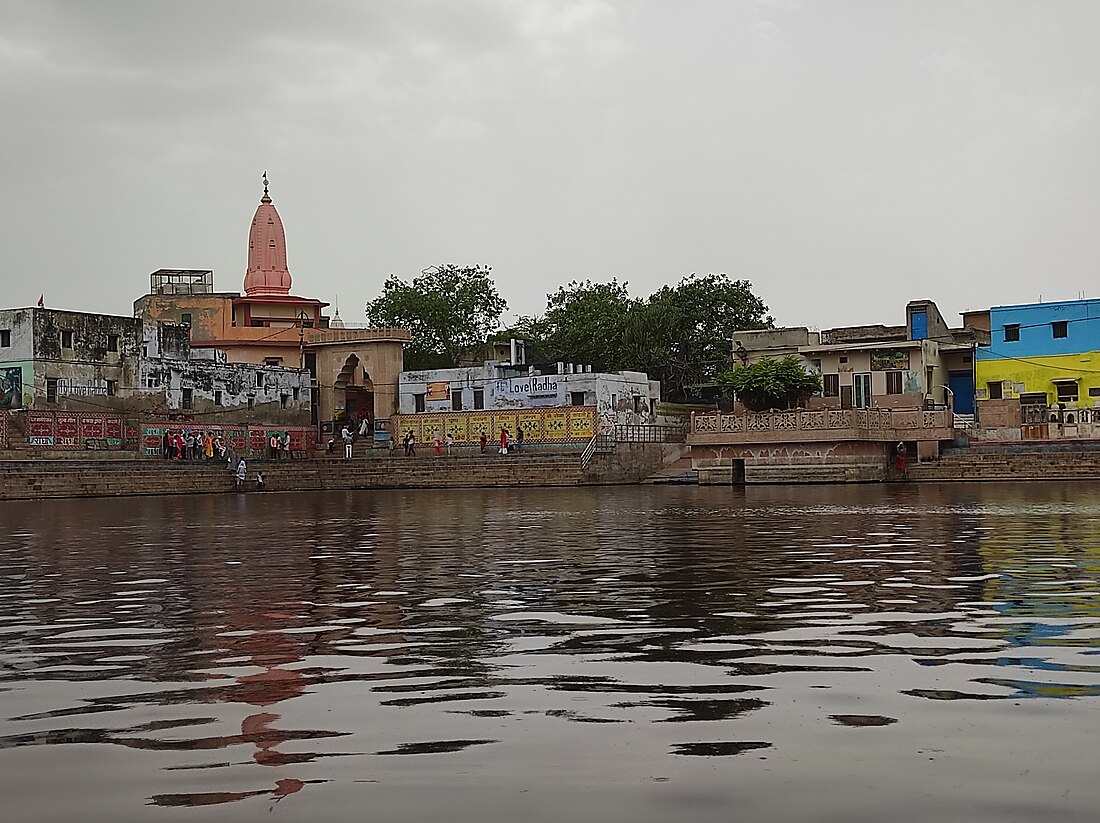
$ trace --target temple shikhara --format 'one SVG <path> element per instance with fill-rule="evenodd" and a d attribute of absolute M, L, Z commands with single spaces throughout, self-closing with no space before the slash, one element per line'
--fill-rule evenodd
<path fill-rule="evenodd" d="M 281 217 L 272 200 L 266 173 L 263 192 L 248 231 L 247 263 L 242 292 L 215 292 L 211 270 L 160 269 L 150 276 L 150 293 L 135 301 L 133 313 L 147 325 L 172 322 L 190 327 L 190 348 L 223 351 L 226 362 L 308 369 L 311 381 L 312 422 L 345 418 L 353 420 L 387 418 L 397 411 L 397 386 L 402 368 L 402 344 L 411 338 L 405 329 L 348 328 L 338 317 L 332 319 L 323 312 L 330 304 L 320 299 L 292 295 L 293 281 L 288 264 L 286 234 Z"/>

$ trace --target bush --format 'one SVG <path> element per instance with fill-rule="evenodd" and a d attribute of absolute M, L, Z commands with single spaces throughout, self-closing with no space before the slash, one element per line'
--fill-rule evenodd
<path fill-rule="evenodd" d="M 718 377 L 717 381 L 724 389 L 731 390 L 750 411 L 783 410 L 805 406 L 807 399 L 822 390 L 820 375 L 806 371 L 800 360 L 793 355 L 779 360 L 765 359 L 749 365 L 738 365 Z"/>

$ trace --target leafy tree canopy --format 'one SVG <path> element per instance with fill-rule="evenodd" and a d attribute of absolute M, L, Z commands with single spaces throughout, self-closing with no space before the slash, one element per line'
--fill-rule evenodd
<path fill-rule="evenodd" d="M 735 392 L 738 399 L 751 411 L 782 410 L 804 406 L 809 396 L 822 390 L 820 375 L 807 371 L 797 357 L 789 356 L 780 360 L 766 359 L 747 365 L 740 364 L 717 377 L 719 385 Z"/>
<path fill-rule="evenodd" d="M 725 274 L 691 275 L 682 279 L 676 286 L 665 286 L 644 300 L 629 296 L 625 282 L 596 283 L 575 281 L 548 296 L 546 314 L 540 318 L 524 318 L 521 324 L 551 359 L 590 364 L 598 370 L 637 370 L 661 381 L 665 396 L 676 400 L 687 395 L 692 386 L 712 381 L 728 366 L 734 331 L 771 327 L 773 322 L 764 303 L 752 291 L 749 281 L 731 279 Z"/>
<path fill-rule="evenodd" d="M 499 326 L 501 316 L 507 309 L 507 303 L 499 294 L 490 275 L 491 268 L 479 265 L 462 267 L 452 264 L 431 267 L 408 283 L 393 275 L 386 280 L 380 296 L 365 305 L 366 319 L 371 325 L 406 328 L 412 332 L 412 343 L 406 347 L 404 355 L 405 368 L 413 370 L 456 366 L 463 353 L 484 343 Z"/>

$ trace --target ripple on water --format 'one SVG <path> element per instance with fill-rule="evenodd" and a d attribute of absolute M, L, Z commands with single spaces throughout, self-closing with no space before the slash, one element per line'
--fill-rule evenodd
<path fill-rule="evenodd" d="M 1091 729 L 1100 687 L 1100 488 L 1042 486 L 897 486 L 878 488 L 665 488 L 417 491 L 55 502 L 4 506 L 0 544 L 0 768 L 9 780 L 4 813 L 14 819 L 137 819 L 146 804 L 168 807 L 218 806 L 216 818 L 233 822 L 275 807 L 299 819 L 350 819 L 397 792 L 407 819 L 430 819 L 479 797 L 473 819 L 537 819 L 521 797 L 549 785 L 560 818 L 593 819 L 611 802 L 638 823 L 667 819 L 667 797 L 744 810 L 751 819 L 875 819 L 885 796 L 900 819 L 998 819 L 1018 806 L 1050 819 L 1087 820 L 1100 800 L 1091 771 Z M 603 787 L 589 807 L 566 806 L 592 786 Z M 671 793 L 652 806 L 637 785 Z M 954 783 L 983 791 L 955 793 Z"/>

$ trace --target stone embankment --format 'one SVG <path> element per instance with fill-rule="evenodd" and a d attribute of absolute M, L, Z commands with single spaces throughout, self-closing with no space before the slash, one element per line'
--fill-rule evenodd
<path fill-rule="evenodd" d="M 963 450 L 947 453 L 939 461 L 911 464 L 906 473 L 906 480 L 925 482 L 961 481 L 991 481 L 1026 480 L 1043 481 L 1100 479 L 1100 450 L 1026 450 L 1021 448 L 1017 450 L 988 451 L 983 449 Z"/>
<path fill-rule="evenodd" d="M 637 474 L 607 466 L 606 460 L 583 469 L 578 453 L 544 455 L 423 457 L 355 458 L 348 460 L 330 457 L 296 461 L 250 461 L 246 491 L 256 492 L 256 471 L 262 471 L 269 491 L 305 491 L 337 489 L 565 486 L 638 482 Z M 100 461 L 0 461 L 0 500 L 49 498 L 211 493 L 225 493 L 234 490 L 234 477 L 224 464 L 212 462 L 165 461 L 153 459 Z"/>

